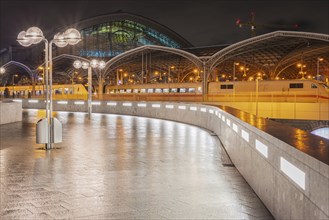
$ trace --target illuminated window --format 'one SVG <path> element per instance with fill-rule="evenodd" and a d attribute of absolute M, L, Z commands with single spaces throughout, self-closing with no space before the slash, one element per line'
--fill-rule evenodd
<path fill-rule="evenodd" d="M 186 92 L 186 88 L 179 88 L 179 92 L 181 93 L 185 93 Z"/>
<path fill-rule="evenodd" d="M 188 92 L 191 93 L 195 93 L 196 89 L 195 91 L 195 88 L 188 88 Z"/>

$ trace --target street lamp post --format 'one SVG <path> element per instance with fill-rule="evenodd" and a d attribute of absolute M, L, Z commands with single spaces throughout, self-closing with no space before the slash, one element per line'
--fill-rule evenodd
<path fill-rule="evenodd" d="M 18 74 L 13 74 L 12 79 L 13 93 L 13 99 L 15 96 L 15 77 L 18 77 Z"/>
<path fill-rule="evenodd" d="M 258 105 L 259 91 L 259 79 L 260 78 L 256 77 L 256 116 L 258 116 Z"/>
<path fill-rule="evenodd" d="M 299 72 L 302 76 L 301 80 L 302 79 L 305 79 L 305 75 L 306 73 L 307 72 L 303 71 L 303 67 L 304 68 L 307 66 L 305 64 L 299 63 L 298 62 L 297 67 L 301 68 L 300 69 L 300 72 Z"/>
<path fill-rule="evenodd" d="M 92 109 L 92 68 L 96 68 L 103 69 L 105 68 L 105 62 L 103 61 L 98 61 L 94 59 L 90 61 L 90 63 L 84 61 L 76 60 L 74 61 L 73 66 L 77 69 L 81 68 L 83 69 L 87 69 L 88 71 L 88 118 L 91 119 Z"/>
<path fill-rule="evenodd" d="M 237 62 L 233 62 L 233 92 L 234 102 L 235 100 L 235 80 L 236 70 L 236 66 L 241 65 Z"/>
<path fill-rule="evenodd" d="M 171 70 L 174 70 L 175 68 L 175 66 L 168 66 L 168 82 L 172 81 L 171 80 Z"/>
<path fill-rule="evenodd" d="M 317 60 L 317 72 L 316 79 L 319 80 L 320 80 L 320 76 L 319 69 L 320 62 L 321 62 L 325 59 L 318 57 Z"/>
<path fill-rule="evenodd" d="M 39 66 L 38 69 L 41 70 L 42 70 L 42 86 L 43 92 L 42 90 L 42 95 L 44 98 L 45 88 L 44 90 L 45 82 L 45 68 L 43 66 Z M 35 90 L 35 89 L 36 88 L 32 89 Z"/>
<path fill-rule="evenodd" d="M 42 40 L 45 44 L 45 64 L 46 86 L 46 106 L 47 128 L 47 142 L 45 147 L 47 150 L 52 149 L 52 143 L 54 143 L 54 140 L 52 128 L 53 124 L 52 109 L 52 47 L 53 43 L 59 47 L 64 47 L 68 45 L 75 45 L 81 40 L 81 36 L 78 30 L 71 28 L 67 30 L 63 33 L 57 33 L 54 37 L 50 42 L 44 37 L 43 33 L 40 28 L 35 27 L 31 27 L 26 31 L 21 31 L 18 35 L 17 40 L 22 46 L 27 47 L 31 46 L 33 44 L 39 44 Z"/>

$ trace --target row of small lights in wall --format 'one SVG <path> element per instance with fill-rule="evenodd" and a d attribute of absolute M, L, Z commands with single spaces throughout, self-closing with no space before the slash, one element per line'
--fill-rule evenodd
<path fill-rule="evenodd" d="M 305 172 L 304 172 L 296 166 L 294 165 L 283 157 L 281 155 L 280 160 L 280 167 L 281 171 L 285 174 L 294 182 L 300 187 L 304 190 L 305 190 Z M 260 140 L 256 139 L 255 142 L 255 148 L 264 158 L 268 159 L 269 154 L 268 153 L 268 146 L 260 141 Z M 227 118 L 222 114 L 216 110 L 215 114 L 225 123 L 226 121 L 226 125 L 230 127 L 237 133 L 238 133 L 238 126 L 228 118 Z M 241 129 L 241 135 L 242 139 L 248 143 L 249 143 L 249 132 L 248 132 L 243 129 Z"/>
<path fill-rule="evenodd" d="M 304 172 L 284 158 L 280 156 L 280 167 L 281 171 L 287 175 L 291 179 L 299 186 L 305 191 L 305 172 Z M 239 131 L 238 125 L 233 122 L 228 118 L 224 117 L 226 116 L 220 112 L 221 110 L 208 109 L 208 111 L 210 114 L 214 114 L 230 127 L 238 134 L 238 129 Z M 255 144 L 255 148 L 264 158 L 268 159 L 268 146 L 257 139 L 256 138 Z M 160 108 L 162 104 L 154 103 L 149 104 L 145 103 L 137 103 L 137 107 L 146 107 L 149 105 L 154 108 Z M 194 106 L 178 105 L 178 110 L 186 110 L 188 109 L 192 111 L 197 111 L 198 107 Z M 241 137 L 249 144 L 249 133 L 243 129 L 241 129 Z M 134 103 L 128 102 L 123 102 L 121 106 L 128 107 L 132 107 Z M 74 101 L 74 105 L 83 105 L 87 102 L 83 101 Z M 119 104 L 116 102 L 107 102 L 106 106 L 116 106 Z M 174 105 L 170 104 L 165 104 L 165 108 L 170 109 L 174 109 Z M 57 101 L 57 104 L 68 104 L 68 101 Z M 200 107 L 200 111 L 206 113 L 207 109 L 206 107 Z M 28 100 L 29 103 L 38 103 L 40 100 Z M 101 105 L 103 102 L 92 102 L 92 105 Z M 12 101 L 18 102 L 22 102 L 22 99 L 16 99 Z"/>

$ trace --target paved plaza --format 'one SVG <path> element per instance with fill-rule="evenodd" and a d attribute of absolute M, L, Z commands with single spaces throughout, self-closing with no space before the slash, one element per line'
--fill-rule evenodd
<path fill-rule="evenodd" d="M 36 144 L 35 137 L 35 125 L 39 118 L 44 117 L 44 110 L 23 110 L 23 122 L 0 126 L 1 132 L 0 168 L 1 182 L 1 219 L 274 219 L 234 166 L 230 165 L 226 155 L 220 146 L 219 141 L 207 131 L 194 126 L 169 121 L 139 117 L 101 114 L 94 114 L 90 122 L 85 113 L 56 112 L 56 116 L 63 124 L 63 142 L 55 145 L 56 149 L 48 151 L 43 150 L 44 145 Z"/>

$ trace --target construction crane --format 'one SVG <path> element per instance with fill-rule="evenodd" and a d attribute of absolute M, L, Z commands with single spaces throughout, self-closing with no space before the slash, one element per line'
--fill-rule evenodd
<path fill-rule="evenodd" d="M 250 27 L 251 33 L 251 37 L 255 37 L 256 35 L 256 27 L 259 28 L 259 27 L 272 28 L 284 30 L 298 29 L 298 25 L 296 24 L 292 26 L 280 25 L 275 25 L 259 24 L 255 22 L 255 13 L 253 12 L 251 12 L 251 20 L 247 22 L 242 22 L 241 19 L 237 19 L 236 21 L 236 25 L 238 25 L 241 29 L 243 26 L 247 26 Z"/>

